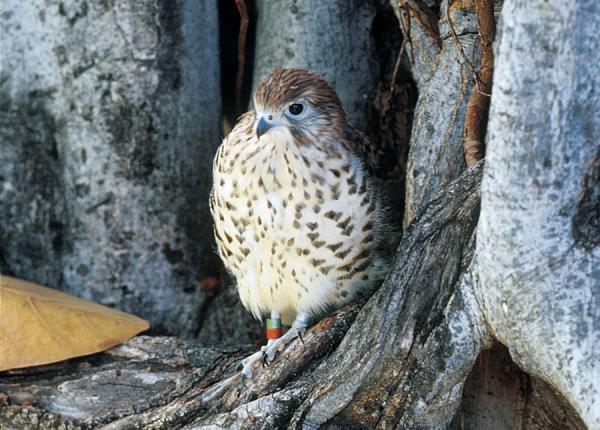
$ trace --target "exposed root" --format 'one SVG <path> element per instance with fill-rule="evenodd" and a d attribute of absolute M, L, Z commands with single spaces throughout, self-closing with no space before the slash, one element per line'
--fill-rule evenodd
<path fill-rule="evenodd" d="M 494 58 L 492 45 L 496 34 L 493 0 L 477 0 L 476 4 L 480 41 L 482 56 L 479 78 L 475 75 L 475 85 L 468 100 L 464 130 L 464 139 L 463 143 L 466 166 L 471 166 L 484 157 L 484 148 L 483 141 L 489 108 L 493 76 Z"/>

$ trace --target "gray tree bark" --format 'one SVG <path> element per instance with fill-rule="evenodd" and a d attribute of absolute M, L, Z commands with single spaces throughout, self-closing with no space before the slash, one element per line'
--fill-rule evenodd
<path fill-rule="evenodd" d="M 219 143 L 220 123 L 217 5 L 216 1 L 194 1 L 137 3 L 72 1 L 3 2 L 2 13 L 2 59 L 1 80 L 2 118 L 0 155 L 3 167 L 0 190 L 0 250 L 2 271 L 128 311 L 149 319 L 157 332 L 190 335 L 195 333 L 204 297 L 196 287 L 214 264 L 207 198 L 213 153 Z"/>
<path fill-rule="evenodd" d="M 597 68 L 600 58 L 597 29 L 600 24 L 600 5 L 592 0 L 574 3 L 555 1 L 545 7 L 540 3 L 525 1 L 506 1 L 502 15 L 502 36 L 497 48 L 497 64 L 490 115 L 488 150 L 482 188 L 482 211 L 477 233 L 477 250 L 473 271 L 476 281 L 476 293 L 491 333 L 510 350 L 512 357 L 525 371 L 546 381 L 572 404 L 590 429 L 600 427 L 600 368 L 599 364 L 600 318 L 600 198 L 600 96 L 597 90 L 600 84 Z"/>
<path fill-rule="evenodd" d="M 413 62 L 413 73 L 420 92 L 413 122 L 407 166 L 404 224 L 405 228 L 429 201 L 434 193 L 459 176 L 465 167 L 462 138 L 468 98 L 474 86 L 474 74 L 478 73 L 481 54 L 478 38 L 478 27 L 474 1 L 460 1 L 445 0 L 440 4 L 439 23 L 435 22 L 435 15 L 432 9 L 420 2 L 392 2 L 400 21 L 404 22 L 403 33 L 407 41 L 406 49 Z M 500 11 L 501 1 L 496 1 L 496 10 Z"/>

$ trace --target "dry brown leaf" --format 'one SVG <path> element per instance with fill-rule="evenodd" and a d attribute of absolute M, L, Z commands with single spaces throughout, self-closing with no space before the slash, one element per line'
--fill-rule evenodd
<path fill-rule="evenodd" d="M 51 289 L 21 280 L 5 276 L 0 276 L 0 371 L 50 363 L 103 351 L 126 340 L 149 327 L 148 322 L 140 318 Z"/>

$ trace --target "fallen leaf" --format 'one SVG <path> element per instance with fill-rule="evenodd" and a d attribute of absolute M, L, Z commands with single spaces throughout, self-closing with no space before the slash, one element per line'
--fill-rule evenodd
<path fill-rule="evenodd" d="M 102 351 L 127 340 L 136 334 L 149 328 L 148 322 L 140 318 L 48 288 L 7 276 L 0 276 L 0 371 L 51 363 Z"/>

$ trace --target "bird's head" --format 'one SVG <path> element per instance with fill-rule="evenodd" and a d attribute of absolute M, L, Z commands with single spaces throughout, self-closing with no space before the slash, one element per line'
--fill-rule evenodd
<path fill-rule="evenodd" d="M 336 92 L 329 84 L 318 75 L 305 69 L 276 69 L 263 81 L 258 85 L 254 99 L 256 117 L 255 130 L 258 138 L 281 127 L 285 127 L 294 138 L 304 141 L 311 141 L 318 135 L 320 140 L 330 138 L 335 139 L 342 135 L 346 126 L 346 117 Z"/>

